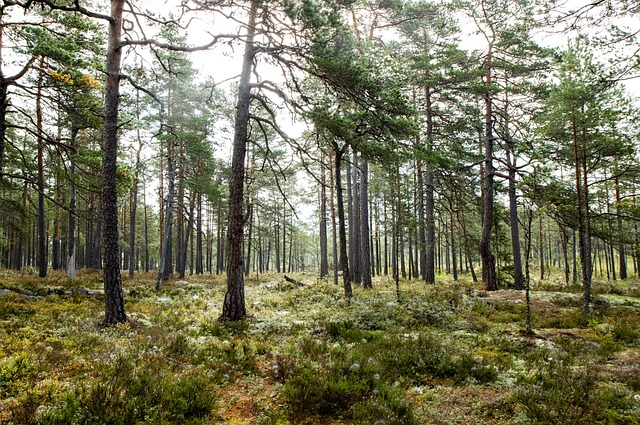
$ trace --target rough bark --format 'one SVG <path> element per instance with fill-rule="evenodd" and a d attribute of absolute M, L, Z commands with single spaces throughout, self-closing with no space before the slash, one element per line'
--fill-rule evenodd
<path fill-rule="evenodd" d="M 69 205 L 68 210 L 69 214 L 68 235 L 68 247 L 67 270 L 67 275 L 71 281 L 75 281 L 76 275 L 76 252 L 77 248 L 76 243 L 76 201 L 77 191 L 75 186 L 76 164 L 74 153 L 71 153 L 71 162 L 69 170 L 70 178 L 70 184 Z M 74 148 L 78 132 L 78 129 L 72 127 L 71 134 L 71 147 Z"/>
<path fill-rule="evenodd" d="M 119 86 L 122 51 L 119 45 L 122 34 L 122 20 L 124 0 L 111 0 L 111 18 L 109 25 L 106 68 L 104 120 L 104 135 L 102 149 L 102 220 L 104 228 L 102 232 L 103 268 L 105 299 L 105 315 L 104 324 L 107 325 L 124 322 L 127 318 L 125 311 L 119 260 L 119 243 L 117 201 L 117 169 L 118 121 Z"/>
<path fill-rule="evenodd" d="M 256 32 L 256 21 L 258 6 L 258 0 L 252 0 L 249 14 L 242 68 L 240 79 L 236 109 L 233 149 L 231 167 L 231 176 L 229 184 L 229 209 L 227 240 L 227 253 L 228 257 L 227 272 L 227 288 L 224 300 L 222 315 L 220 319 L 236 321 L 245 318 L 246 312 L 244 293 L 243 254 L 244 221 L 243 212 L 245 167 L 251 94 L 250 79 L 253 67 L 254 51 L 254 39 Z"/>
<path fill-rule="evenodd" d="M 343 286 L 345 297 L 349 300 L 353 297 L 347 252 L 346 231 L 345 215 L 344 208 L 343 191 L 341 181 L 341 162 L 344 151 L 339 148 L 336 142 L 333 142 L 333 146 L 335 154 L 335 184 L 337 201 L 339 236 L 340 263 L 343 274 Z"/>
<path fill-rule="evenodd" d="M 320 198 L 320 227 L 319 231 L 320 241 L 320 255 L 321 259 L 320 264 L 320 277 L 323 278 L 328 275 L 328 255 L 327 220 L 326 203 L 327 205 L 326 192 L 326 171 L 324 161 L 324 152 L 322 155 L 321 167 Z"/>
<path fill-rule="evenodd" d="M 435 283 L 435 216 L 434 211 L 435 207 L 434 196 L 434 180 L 433 165 L 427 162 L 426 169 L 426 212 L 426 246 L 425 244 L 426 253 L 424 277 L 426 283 L 431 284 Z M 425 90 L 426 105 L 427 143 L 427 152 L 433 152 L 433 112 L 431 96 L 431 91 L 428 86 Z"/>
<path fill-rule="evenodd" d="M 360 158 L 360 165 L 361 170 L 360 177 L 360 218 L 361 266 L 361 270 L 362 284 L 364 288 L 373 288 L 371 272 L 371 257 L 370 238 L 368 198 L 369 198 L 368 189 L 368 161 L 364 158 Z"/>
<path fill-rule="evenodd" d="M 619 275 L 620 279 L 627 279 L 628 275 L 627 270 L 627 262 L 624 239 L 623 232 L 623 227 L 621 209 L 621 202 L 619 180 L 617 176 L 615 179 L 616 213 L 617 219 L 618 241 L 619 263 Z"/>
<path fill-rule="evenodd" d="M 512 249 L 514 268 L 514 282 L 516 290 L 520 290 L 524 289 L 524 279 L 522 266 L 521 245 L 519 231 L 517 200 L 516 187 L 516 174 L 515 159 L 513 159 L 514 164 L 510 164 L 509 171 L 508 193 L 509 199 L 511 238 Z"/>
<path fill-rule="evenodd" d="M 333 156 L 329 155 L 330 187 L 331 187 L 330 194 L 330 203 L 332 226 L 332 236 L 333 258 L 333 281 L 336 286 L 339 280 L 338 276 L 339 270 L 338 254 L 337 235 L 337 227 L 335 210 L 334 201 L 334 183 L 332 157 Z"/>
<path fill-rule="evenodd" d="M 486 290 L 490 291 L 497 290 L 498 286 L 495 263 L 495 257 L 491 250 L 491 236 L 494 217 L 494 179 L 493 156 L 493 147 L 494 143 L 492 110 L 493 104 L 489 87 L 492 85 L 491 64 L 492 45 L 490 45 L 487 62 L 487 71 L 485 83 L 487 87 L 484 97 L 485 107 L 484 163 L 483 172 L 483 186 L 484 206 L 482 224 L 482 230 L 479 248 L 482 261 L 482 275 Z"/>
<path fill-rule="evenodd" d="M 169 145 L 167 149 L 167 170 L 168 190 L 167 199 L 164 203 L 165 210 L 164 213 L 164 226 L 162 234 L 160 258 L 160 261 L 156 283 L 156 290 L 162 289 L 162 282 L 167 279 L 168 275 L 169 262 L 171 262 L 171 248 L 172 230 L 173 212 L 175 171 L 173 163 L 173 140 L 168 140 Z"/>
<path fill-rule="evenodd" d="M 38 78 L 36 105 L 37 144 L 38 182 L 38 255 L 39 277 L 44 278 L 47 274 L 48 262 L 47 253 L 48 255 L 47 244 L 46 223 L 45 196 L 44 192 L 45 188 L 44 173 L 44 139 L 42 133 L 43 124 L 42 103 L 43 71 L 40 71 Z M 41 58 L 40 63 L 40 68 L 43 69 L 43 61 Z"/>

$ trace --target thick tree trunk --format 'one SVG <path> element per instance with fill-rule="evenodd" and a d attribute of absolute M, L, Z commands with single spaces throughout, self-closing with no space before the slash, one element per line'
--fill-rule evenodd
<path fill-rule="evenodd" d="M 125 311 L 119 260 L 119 245 L 117 199 L 117 163 L 119 83 L 122 51 L 119 45 L 122 33 L 122 19 L 124 0 L 111 0 L 111 20 L 109 24 L 109 33 L 107 53 L 105 91 L 104 134 L 102 149 L 102 205 L 103 237 L 102 246 L 104 259 L 103 268 L 105 299 L 105 315 L 104 324 L 107 325 L 124 322 L 127 318 Z"/>
<path fill-rule="evenodd" d="M 361 262 L 361 267 L 362 283 L 364 288 L 372 288 L 371 263 L 370 237 L 368 199 L 368 162 L 365 158 L 361 158 L 360 162 L 361 166 L 360 183 L 360 222 Z"/>
<path fill-rule="evenodd" d="M 240 79 L 236 109 L 233 149 L 231 167 L 231 176 L 229 184 L 229 197 L 227 243 L 227 253 L 228 257 L 227 266 L 227 288 L 224 300 L 223 311 L 220 319 L 236 321 L 245 318 L 246 314 L 244 291 L 243 257 L 244 219 L 243 214 L 244 194 L 245 160 L 247 145 L 250 101 L 251 97 L 250 77 L 253 69 L 254 49 L 254 39 L 256 32 L 256 20 L 258 8 L 258 0 L 251 0 L 241 75 Z"/>

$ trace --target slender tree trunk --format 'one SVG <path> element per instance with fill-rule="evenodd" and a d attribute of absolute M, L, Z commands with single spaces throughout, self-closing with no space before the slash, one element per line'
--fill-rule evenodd
<path fill-rule="evenodd" d="M 616 175 L 615 180 L 616 211 L 618 238 L 619 266 L 619 277 L 623 280 L 628 278 L 627 266 L 627 262 L 625 248 L 625 240 L 623 232 L 623 227 L 621 209 L 621 204 L 620 189 L 619 180 Z"/>
<path fill-rule="evenodd" d="M 254 215 L 253 204 L 251 198 L 251 194 L 249 194 L 247 209 L 248 222 L 247 241 L 247 251 L 246 260 L 244 265 L 245 269 L 244 271 L 245 277 L 249 277 L 251 269 L 251 259 L 253 240 L 253 225 Z"/>
<path fill-rule="evenodd" d="M 227 286 L 221 319 L 235 321 L 243 319 L 246 315 L 244 288 L 243 259 L 244 218 L 243 214 L 244 192 L 245 162 L 248 134 L 249 113 L 251 98 L 251 92 L 250 79 L 253 68 L 254 50 L 254 39 L 256 32 L 256 20 L 258 12 L 258 0 L 251 0 L 241 75 L 238 91 L 235 122 L 233 150 L 231 168 L 231 176 L 229 186 L 229 212 L 227 238 L 227 253 L 228 257 L 227 266 Z"/>
<path fill-rule="evenodd" d="M 579 155 L 577 119 L 574 115 L 572 120 L 573 140 L 576 188 L 578 204 L 577 208 L 578 216 L 578 233 L 580 252 L 580 257 L 582 265 L 583 305 L 583 311 L 589 312 L 591 281 L 591 266 L 592 262 L 591 255 L 591 245 L 589 240 L 588 221 L 588 202 L 585 198 L 587 197 L 587 193 L 583 191 L 587 186 L 582 187 L 581 178 L 582 171 L 581 168 L 582 161 L 586 160 Z M 585 142 L 583 139 L 583 146 Z M 586 176 L 584 178 L 586 182 Z"/>
<path fill-rule="evenodd" d="M 453 211 L 450 215 L 451 238 L 452 263 L 453 278 L 456 282 L 458 279 L 457 269 L 456 256 L 455 233 L 454 219 L 453 216 Z"/>
<path fill-rule="evenodd" d="M 566 227 L 562 224 L 559 224 L 561 235 L 562 250 L 563 250 L 564 265 L 565 283 L 569 285 L 570 277 L 570 270 L 568 254 L 568 236 L 566 231 Z"/>
<path fill-rule="evenodd" d="M 119 261 L 119 245 L 117 199 L 117 162 L 119 85 L 122 49 L 119 45 L 121 39 L 123 23 L 122 19 L 124 0 L 111 0 L 111 20 L 109 24 L 109 34 L 107 50 L 106 77 L 105 85 L 104 134 L 102 149 L 102 218 L 103 226 L 102 237 L 104 289 L 105 293 L 105 315 L 104 324 L 108 325 L 123 322 L 127 319 L 124 306 L 124 298 Z"/>
<path fill-rule="evenodd" d="M 431 284 L 435 283 L 435 226 L 434 177 L 433 166 L 429 161 L 426 166 L 426 236 L 426 259 L 424 275 L 426 284 Z M 431 96 L 431 88 L 427 87 L 425 90 L 426 103 L 427 139 L 427 150 L 429 153 L 433 151 L 433 112 Z"/>
<path fill-rule="evenodd" d="M 334 198 L 334 189 L 335 187 L 333 173 L 332 155 L 329 155 L 330 184 L 331 188 L 330 193 L 330 203 L 332 226 L 332 235 L 333 257 L 333 281 L 336 286 L 338 284 L 339 268 L 338 256 L 337 235 L 337 226 L 335 213 Z"/>
<path fill-rule="evenodd" d="M 370 238 L 368 199 L 369 195 L 368 190 L 368 162 L 365 158 L 361 157 L 360 162 L 361 166 L 360 179 L 360 228 L 361 232 L 360 236 L 361 248 L 361 269 L 362 283 L 364 288 L 372 288 Z"/>
<path fill-rule="evenodd" d="M 326 173 L 324 157 L 324 153 L 323 151 L 320 165 L 321 169 L 320 198 L 320 227 L 319 231 L 320 237 L 320 277 L 323 278 L 328 275 L 328 245 L 327 234 L 326 193 Z"/>
<path fill-rule="evenodd" d="M 204 274 L 203 255 L 203 241 L 202 234 L 203 236 L 202 221 L 202 193 L 198 191 L 197 196 L 197 213 L 196 236 L 196 274 Z"/>
<path fill-rule="evenodd" d="M 349 301 L 353 296 L 349 268 L 349 264 L 347 255 L 346 228 L 344 208 L 343 191 L 341 181 L 341 162 L 344 151 L 339 148 L 336 142 L 333 142 L 333 146 L 335 155 L 335 184 L 337 200 L 337 204 L 339 227 L 340 263 L 343 274 L 343 287 L 345 296 Z"/>
<path fill-rule="evenodd" d="M 487 90 L 484 96 L 485 100 L 485 126 L 484 149 L 484 173 L 483 177 L 484 183 L 483 187 L 484 203 L 484 207 L 482 225 L 482 232 L 480 242 L 480 252 L 482 260 L 482 271 L 483 281 L 486 286 L 486 290 L 491 291 L 498 289 L 495 261 L 495 257 L 491 250 L 491 236 L 494 217 L 494 186 L 493 149 L 494 140 L 493 129 L 493 104 L 491 96 L 490 88 L 492 84 L 492 45 L 490 44 L 488 53 L 486 81 Z"/>
<path fill-rule="evenodd" d="M 149 234 L 148 215 L 146 199 L 146 188 L 145 179 L 143 179 L 143 196 L 144 218 L 144 229 L 145 251 L 145 272 L 148 273 L 150 269 L 150 261 L 149 238 Z"/>
<path fill-rule="evenodd" d="M 508 194 L 509 196 L 510 221 L 512 250 L 514 270 L 514 282 L 516 290 L 522 290 L 524 287 L 524 280 L 522 266 L 521 252 L 519 231 L 518 212 L 516 188 L 516 171 L 515 158 L 509 168 Z M 510 162 L 510 156 L 508 156 L 508 162 Z"/>
<path fill-rule="evenodd" d="M 170 138 L 168 141 L 169 145 L 167 148 L 167 172 L 168 188 L 167 199 L 164 203 L 165 207 L 164 216 L 164 222 L 163 237 L 161 243 L 160 261 L 156 286 L 156 290 L 162 289 L 162 282 L 167 280 L 169 264 L 172 260 L 171 252 L 172 234 L 172 230 L 174 194 L 175 171 L 173 153 L 174 149 L 173 142 Z"/>
<path fill-rule="evenodd" d="M 76 275 L 76 225 L 77 205 L 76 200 L 77 190 L 75 185 L 76 167 L 76 158 L 74 153 L 71 153 L 70 176 L 69 214 L 68 235 L 68 248 L 67 271 L 67 275 L 71 281 L 75 281 Z M 75 148 L 78 131 L 75 127 L 71 129 L 71 147 Z"/>
<path fill-rule="evenodd" d="M 542 215 L 539 215 L 538 220 L 538 240 L 539 250 L 540 272 L 540 280 L 544 280 L 545 274 L 545 262 L 544 247 L 543 230 Z"/>
<path fill-rule="evenodd" d="M 48 264 L 47 251 L 46 218 L 44 188 L 45 190 L 44 171 L 44 139 L 42 134 L 43 130 L 42 103 L 43 72 L 43 59 L 40 59 L 40 65 L 41 71 L 39 72 L 38 81 L 36 103 L 36 119 L 38 138 L 37 142 L 38 180 L 38 254 L 39 275 L 40 279 L 46 277 Z"/>

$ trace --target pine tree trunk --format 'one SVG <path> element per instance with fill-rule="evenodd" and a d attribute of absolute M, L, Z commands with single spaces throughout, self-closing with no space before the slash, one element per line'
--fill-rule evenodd
<path fill-rule="evenodd" d="M 172 261 L 171 249 L 172 239 L 172 227 L 173 215 L 175 171 L 173 153 L 174 152 L 173 141 L 169 138 L 167 150 L 167 172 L 168 188 L 167 199 L 164 203 L 165 208 L 164 215 L 164 229 L 163 227 L 160 255 L 160 260 L 158 272 L 158 276 L 156 282 L 156 290 L 161 290 L 163 281 L 168 279 L 170 264 Z"/>
<path fill-rule="evenodd" d="M 68 240 L 67 275 L 71 281 L 75 281 L 76 275 L 76 253 L 77 249 L 76 242 L 76 223 L 77 205 L 76 201 L 77 191 L 75 185 L 76 167 L 75 154 L 70 154 L 71 162 L 69 170 L 70 190 L 68 212 L 69 210 Z M 71 140 L 70 144 L 73 149 L 75 147 L 78 131 L 75 127 L 71 129 Z"/>
<path fill-rule="evenodd" d="M 483 281 L 488 291 L 492 291 L 498 289 L 495 261 L 495 257 L 491 250 L 491 237 L 494 218 L 494 187 L 493 150 L 494 138 L 493 133 L 492 100 L 489 88 L 492 84 L 492 78 L 491 74 L 492 66 L 492 45 L 490 45 L 487 62 L 487 73 L 485 83 L 487 87 L 485 95 L 485 124 L 483 185 L 484 207 L 482 225 L 482 232 L 479 247 L 482 260 L 482 271 Z"/>
<path fill-rule="evenodd" d="M 364 288 L 373 288 L 372 284 L 371 267 L 370 233 L 369 222 L 369 211 L 368 207 L 369 203 L 368 182 L 368 162 L 365 158 L 361 158 L 360 162 L 361 166 L 360 183 L 360 228 L 361 232 L 360 236 L 361 248 L 361 266 L 362 284 Z"/>
<path fill-rule="evenodd" d="M 39 275 L 40 279 L 46 277 L 48 263 L 47 252 L 46 218 L 44 188 L 45 190 L 44 171 L 44 139 L 42 134 L 43 130 L 43 122 L 41 101 L 42 99 L 43 75 L 43 59 L 40 59 L 40 66 L 41 70 L 38 77 L 36 104 L 37 145 L 38 179 L 38 255 Z"/>
<path fill-rule="evenodd" d="M 196 264 L 196 274 L 204 274 L 203 255 L 203 243 L 202 214 L 202 193 L 198 191 L 197 196 L 197 212 L 196 235 L 196 258 L 195 262 Z"/>
<path fill-rule="evenodd" d="M 339 269 L 338 253 L 337 236 L 337 227 L 335 211 L 334 198 L 334 186 L 335 188 L 333 173 L 333 163 L 332 155 L 328 155 L 329 159 L 330 191 L 330 203 L 332 226 L 333 267 L 333 281 L 335 285 L 338 285 Z"/>
<path fill-rule="evenodd" d="M 619 266 L 619 277 L 623 280 L 628 278 L 627 263 L 623 231 L 623 227 L 621 209 L 621 202 L 619 180 L 616 175 L 615 180 L 616 211 L 618 238 Z"/>
<path fill-rule="evenodd" d="M 508 184 L 509 206 L 510 216 L 511 238 L 513 259 L 514 271 L 514 279 L 515 289 L 520 290 L 524 289 L 524 278 L 523 274 L 519 230 L 518 213 L 516 189 L 516 177 L 515 158 L 514 163 L 509 168 L 509 180 Z"/>
<path fill-rule="evenodd" d="M 320 198 L 320 218 L 319 222 L 320 226 L 319 233 L 320 241 L 320 278 L 323 278 L 328 275 L 328 242 L 327 234 L 326 193 L 326 173 L 324 157 L 324 152 L 322 152 L 320 167 L 321 167 Z"/>
<path fill-rule="evenodd" d="M 111 20 L 109 24 L 109 34 L 107 50 L 106 77 L 105 85 L 104 134 L 102 149 L 102 206 L 103 238 L 102 245 L 104 261 L 103 275 L 104 279 L 105 305 L 105 315 L 104 324 L 109 325 L 123 322 L 127 319 L 124 306 L 124 296 L 122 288 L 122 280 L 119 264 L 119 245 L 117 199 L 117 162 L 119 85 L 122 50 L 119 45 L 122 32 L 122 19 L 124 0 L 111 0 Z"/>
<path fill-rule="evenodd" d="M 250 79 L 253 67 L 254 51 L 254 39 L 256 32 L 256 20 L 258 9 L 258 0 L 251 0 L 241 75 L 240 79 L 236 109 L 233 149 L 231 167 L 231 176 L 229 184 L 229 197 L 227 242 L 227 288 L 224 300 L 223 311 L 220 319 L 236 321 L 245 318 L 246 314 L 244 291 L 243 256 L 244 222 L 243 211 L 244 195 L 245 162 L 248 134 L 249 112 L 251 97 Z"/>
<path fill-rule="evenodd" d="M 347 254 L 346 228 L 344 208 L 343 191 L 341 181 L 341 162 L 344 151 L 339 148 L 336 142 L 333 142 L 333 146 L 335 154 L 335 184 L 337 200 L 339 235 L 340 264 L 343 272 L 343 287 L 345 296 L 349 301 L 353 296 L 349 268 L 349 264 Z"/>
<path fill-rule="evenodd" d="M 426 230 L 426 238 L 425 247 L 426 251 L 425 268 L 423 274 L 426 283 L 431 284 L 435 283 L 435 221 L 434 182 L 433 165 L 427 162 L 426 171 Z M 430 154 L 433 150 L 433 112 L 431 96 L 431 88 L 425 88 L 426 108 L 427 134 L 427 150 Z"/>

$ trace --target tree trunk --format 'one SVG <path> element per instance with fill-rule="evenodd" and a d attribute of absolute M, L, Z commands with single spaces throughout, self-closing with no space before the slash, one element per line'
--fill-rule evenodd
<path fill-rule="evenodd" d="M 339 228 L 339 236 L 340 264 L 342 268 L 343 276 L 343 286 L 345 297 L 349 300 L 353 297 L 347 253 L 346 232 L 346 227 L 344 209 L 343 191 L 341 183 L 341 162 L 344 151 L 339 148 L 336 142 L 333 142 L 333 146 L 335 154 L 335 186 L 336 190 Z"/>
<path fill-rule="evenodd" d="M 364 157 L 359 160 L 361 165 L 360 180 L 360 225 L 361 269 L 362 284 L 364 288 L 372 288 L 371 263 L 370 237 L 368 199 L 368 162 Z"/>
<path fill-rule="evenodd" d="M 324 152 L 322 152 L 320 165 L 321 169 L 320 196 L 320 218 L 319 222 L 320 226 L 319 232 L 320 240 L 320 277 L 323 278 L 328 275 L 328 242 L 327 233 L 326 192 L 326 173 L 324 157 L 325 157 Z"/>
<path fill-rule="evenodd" d="M 540 280 L 544 280 L 545 274 L 545 266 L 544 243 L 543 235 L 542 231 L 543 227 L 542 222 L 542 215 L 539 215 L 538 220 L 538 238 L 539 250 L 540 272 Z"/>
<path fill-rule="evenodd" d="M 491 250 L 491 236 L 494 217 L 494 187 L 493 180 L 494 176 L 493 161 L 493 145 L 494 139 L 493 132 L 492 101 L 490 87 L 492 84 L 492 77 L 491 73 L 492 67 L 492 45 L 490 45 L 488 54 L 486 79 L 485 83 L 487 87 L 485 95 L 485 126 L 484 149 L 484 173 L 483 177 L 484 183 L 483 187 L 484 203 L 484 207 L 482 225 L 482 232 L 479 247 L 482 260 L 482 275 L 487 291 L 497 290 L 498 286 L 495 263 L 495 257 Z"/>
<path fill-rule="evenodd" d="M 196 258 L 195 263 L 196 274 L 204 274 L 203 253 L 203 241 L 202 234 L 203 236 L 202 221 L 202 193 L 198 191 L 197 196 L 197 212 L 196 235 Z"/>
<path fill-rule="evenodd" d="M 616 210 L 618 237 L 619 265 L 619 275 L 620 279 L 628 279 L 627 262 L 625 248 L 625 239 L 623 233 L 623 227 L 621 209 L 621 202 L 619 180 L 616 175 L 615 182 Z"/>
<path fill-rule="evenodd" d="M 43 128 L 42 105 L 41 106 L 43 81 L 43 59 L 40 59 L 40 65 L 41 71 L 39 72 L 38 81 L 36 103 L 36 120 L 38 137 L 37 142 L 38 182 L 38 255 L 39 277 L 46 278 L 48 265 L 47 252 L 46 218 L 44 188 L 45 190 L 44 171 L 44 139 L 42 134 Z"/>
<path fill-rule="evenodd" d="M 169 264 L 172 260 L 171 251 L 174 194 L 175 171 L 173 154 L 174 150 L 172 139 L 168 139 L 167 156 L 167 172 L 168 188 L 167 199 L 164 203 L 165 208 L 164 215 L 164 228 L 162 234 L 159 269 L 158 270 L 158 276 L 156 282 L 156 290 L 161 290 L 163 281 L 167 280 Z"/>
<path fill-rule="evenodd" d="M 76 274 L 76 221 L 77 209 L 76 199 L 77 191 L 75 186 L 76 166 L 75 154 L 71 152 L 70 177 L 70 187 L 69 204 L 68 247 L 67 274 L 70 280 L 75 282 Z M 71 129 L 71 140 L 70 144 L 72 148 L 75 148 L 78 131 L 75 127 Z"/>
<path fill-rule="evenodd" d="M 431 284 L 435 283 L 435 216 L 434 211 L 435 207 L 434 196 L 434 180 L 433 165 L 427 162 L 426 171 L 426 255 L 425 270 L 423 273 L 426 284 Z M 433 112 L 431 96 L 431 88 L 425 87 L 427 132 L 427 150 L 429 153 L 433 151 Z"/>
<path fill-rule="evenodd" d="M 241 75 L 239 85 L 235 119 L 234 138 L 229 187 L 229 197 L 227 242 L 227 288 L 224 300 L 223 311 L 220 319 L 236 321 L 245 318 L 246 312 L 244 290 L 243 257 L 244 219 L 243 214 L 244 194 L 245 160 L 247 146 L 249 115 L 251 96 L 250 78 L 253 69 L 254 49 L 254 39 L 256 32 L 256 20 L 258 9 L 258 0 L 251 0 Z"/>
<path fill-rule="evenodd" d="M 119 85 L 122 50 L 119 45 L 121 39 L 123 23 L 122 19 L 124 0 L 111 0 L 111 20 L 109 24 L 109 34 L 107 52 L 105 91 L 104 99 L 105 103 L 104 116 L 104 136 L 102 150 L 102 217 L 103 227 L 102 236 L 104 289 L 105 295 L 105 315 L 104 324 L 107 325 L 124 322 L 127 318 L 125 311 L 119 260 L 119 245 L 117 199 L 117 162 Z"/>
<path fill-rule="evenodd" d="M 338 283 L 339 266 L 338 257 L 337 234 L 337 226 L 335 213 L 334 196 L 334 183 L 332 157 L 333 156 L 329 155 L 330 184 L 331 188 L 330 193 L 330 203 L 332 226 L 332 235 L 333 257 L 333 281 L 336 286 Z"/>
<path fill-rule="evenodd" d="M 513 160 L 513 164 L 510 164 L 509 171 L 508 193 L 509 197 L 510 220 L 512 252 L 513 256 L 514 274 L 514 282 L 516 290 L 522 290 L 524 287 L 524 279 L 522 267 L 522 261 L 519 231 L 518 213 L 516 187 L 516 176 L 515 157 Z M 509 157 L 508 155 L 508 162 L 510 162 Z"/>

